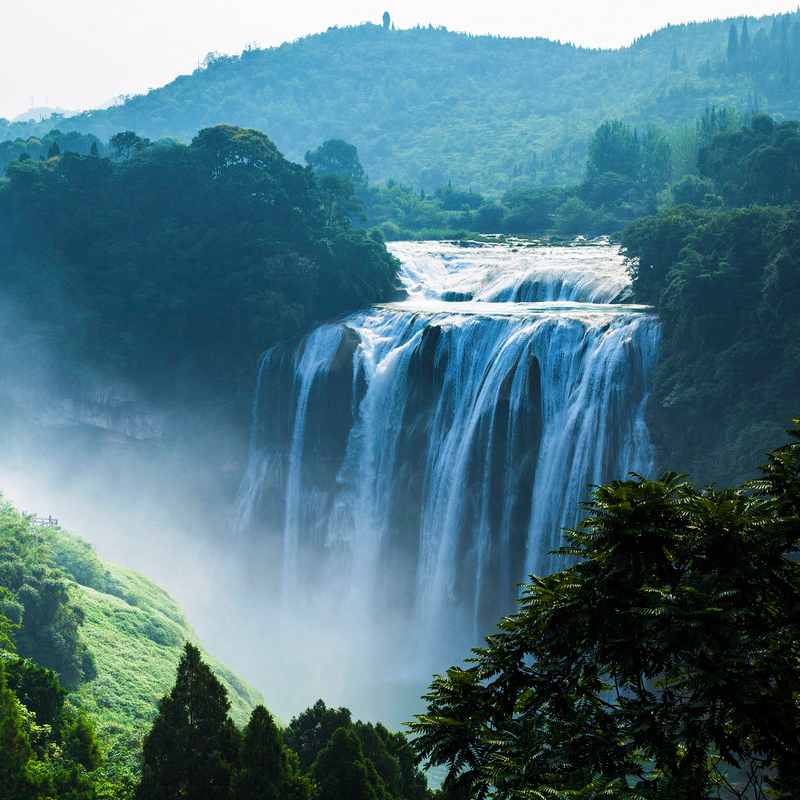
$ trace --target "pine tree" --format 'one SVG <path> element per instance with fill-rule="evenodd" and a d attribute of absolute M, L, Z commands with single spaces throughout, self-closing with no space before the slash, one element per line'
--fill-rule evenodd
<path fill-rule="evenodd" d="M 746 65 L 750 54 L 750 39 L 746 16 L 743 21 L 741 34 L 739 44 L 739 50 L 740 58 L 743 64 Z"/>
<path fill-rule="evenodd" d="M 137 794 L 138 800 L 171 800 L 181 798 L 196 800 L 226 800 L 231 776 L 237 760 L 240 735 L 227 715 L 230 707 L 225 689 L 201 658 L 199 650 L 187 642 L 178 667 L 175 687 L 160 700 L 159 711 L 143 743 L 142 778 Z"/>
<path fill-rule="evenodd" d="M 738 59 L 739 49 L 739 45 L 738 36 L 735 24 L 732 23 L 730 28 L 727 49 L 727 60 L 730 66 L 735 66 Z"/>
<path fill-rule="evenodd" d="M 387 800 L 391 797 L 371 761 L 364 757 L 358 737 L 352 729 L 339 728 L 334 733 L 327 745 L 319 754 L 310 771 L 318 786 L 318 800 Z"/>
<path fill-rule="evenodd" d="M 298 800 L 308 800 L 309 786 L 306 780 L 297 774 L 290 763 L 289 756 L 280 733 L 269 712 L 262 704 L 253 710 L 249 721 L 243 732 L 243 741 L 240 754 L 240 769 L 232 781 L 231 794 L 238 800 L 287 800 L 292 797 Z"/>

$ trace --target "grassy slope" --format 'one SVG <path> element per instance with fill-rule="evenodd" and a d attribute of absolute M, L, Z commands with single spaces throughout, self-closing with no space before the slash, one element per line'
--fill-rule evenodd
<path fill-rule="evenodd" d="M 71 604 L 78 606 L 84 618 L 78 633 L 93 657 L 96 676 L 78 685 L 70 694 L 71 702 L 87 710 L 108 746 L 118 742 L 137 747 L 156 713 L 159 699 L 174 686 L 177 665 L 186 640 L 201 649 L 204 659 L 227 689 L 232 720 L 240 727 L 245 725 L 253 708 L 265 702 L 260 693 L 242 680 L 223 664 L 204 650 L 181 608 L 167 592 L 134 570 L 102 561 L 89 543 L 74 534 L 51 527 L 33 527 L 30 520 L 4 502 L 4 519 L 0 525 L 0 536 L 5 535 L 4 524 L 21 527 L 27 534 L 19 541 L 27 541 L 27 551 L 17 556 L 35 561 L 34 566 L 66 584 Z"/>
<path fill-rule="evenodd" d="M 72 595 L 87 615 L 81 631 L 95 659 L 97 677 L 81 686 L 72 695 L 73 702 L 84 707 L 93 717 L 101 730 L 112 736 L 134 733 L 144 734 L 155 713 L 158 701 L 174 684 L 176 669 L 184 642 L 188 640 L 200 648 L 204 659 L 226 687 L 231 705 L 231 716 L 238 727 L 246 724 L 253 706 L 264 702 L 261 695 L 203 649 L 194 631 L 178 605 L 165 591 L 134 571 L 126 567 L 104 564 L 113 579 L 121 587 L 126 599 L 74 583 Z"/>

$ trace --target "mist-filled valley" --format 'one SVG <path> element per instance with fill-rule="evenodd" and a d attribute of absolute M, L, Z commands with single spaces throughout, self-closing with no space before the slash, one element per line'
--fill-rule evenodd
<path fill-rule="evenodd" d="M 387 11 L 382 24 L 332 30 L 274 48 L 208 58 L 193 74 L 103 111 L 0 126 L 0 545 L 0 796 L 13 800 L 243 800 L 265 796 L 308 800 L 463 800 L 487 797 L 798 797 L 800 658 L 798 543 L 800 500 L 800 131 L 797 85 L 800 25 L 796 13 L 669 26 L 618 50 L 590 50 L 540 39 L 480 37 L 427 27 L 395 31 Z"/>

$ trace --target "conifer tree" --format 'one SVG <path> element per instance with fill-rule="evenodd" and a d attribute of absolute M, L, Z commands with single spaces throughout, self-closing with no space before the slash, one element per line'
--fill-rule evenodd
<path fill-rule="evenodd" d="M 225 689 L 201 658 L 199 650 L 187 642 L 178 666 L 175 687 L 160 700 L 159 711 L 143 744 L 142 778 L 137 795 L 138 800 L 172 800 L 176 798 L 190 798 L 194 800 L 225 800 L 228 796 L 231 775 L 237 760 L 240 735 L 227 715 L 230 706 Z"/>
<path fill-rule="evenodd" d="M 231 784 L 231 795 L 238 800 L 305 800 L 309 797 L 309 784 L 294 769 L 280 733 L 270 713 L 262 704 L 253 710 L 249 721 L 243 732 L 243 740 L 240 755 L 240 767 Z"/>
<path fill-rule="evenodd" d="M 739 46 L 738 35 L 735 24 L 732 23 L 730 28 L 727 49 L 727 59 L 729 64 L 735 67 L 738 58 L 739 50 Z"/>
<path fill-rule="evenodd" d="M 358 737 L 352 729 L 339 728 L 334 733 L 327 745 L 319 754 L 310 771 L 318 787 L 318 800 L 387 800 L 391 797 L 371 761 L 364 757 Z"/>

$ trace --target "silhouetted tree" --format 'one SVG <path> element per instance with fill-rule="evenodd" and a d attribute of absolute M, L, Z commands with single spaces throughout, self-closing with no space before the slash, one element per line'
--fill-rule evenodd
<path fill-rule="evenodd" d="M 454 667 L 435 679 L 427 696 L 428 712 L 411 725 L 416 749 L 429 763 L 449 768 L 444 785 L 468 789 L 472 798 L 567 797 L 665 798 L 750 797 L 797 797 L 800 790 L 800 663 L 796 657 L 800 643 L 800 570 L 796 561 L 800 535 L 800 420 L 795 420 L 791 443 L 772 452 L 760 478 L 734 490 L 698 489 L 673 472 L 656 481 L 637 476 L 596 488 L 585 508 L 588 516 L 557 553 L 574 564 L 550 577 L 531 577 L 515 614 L 502 620 L 467 667 Z"/>

